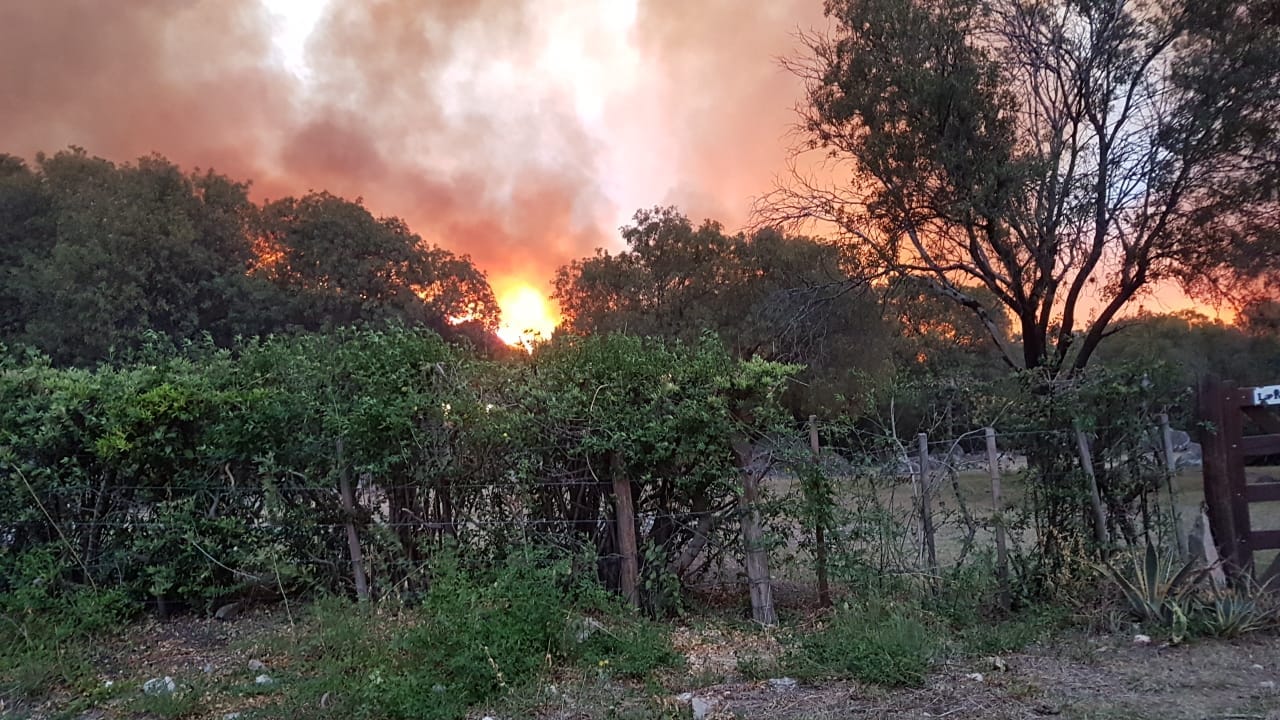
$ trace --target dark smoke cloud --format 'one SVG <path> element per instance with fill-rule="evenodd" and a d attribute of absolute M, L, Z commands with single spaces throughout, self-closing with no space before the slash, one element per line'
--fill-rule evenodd
<path fill-rule="evenodd" d="M 259 199 L 322 189 L 364 200 L 375 212 L 402 216 L 424 237 L 472 257 L 494 277 L 517 276 L 541 286 L 558 264 L 617 241 L 615 224 L 637 207 L 674 202 L 696 217 L 715 216 L 731 226 L 743 222 L 750 196 L 766 191 L 784 156 L 784 136 L 799 89 L 775 62 L 794 47 L 792 31 L 821 22 L 819 0 L 766 2 L 641 0 L 630 40 L 639 56 L 634 84 L 612 89 L 599 122 L 583 120 L 563 79 L 539 77 L 531 71 L 554 32 L 554 18 L 575 7 L 576 0 L 334 0 L 307 44 L 310 78 L 305 84 L 284 70 L 272 42 L 272 16 L 255 0 L 46 0 L 0 3 L 0 150 L 28 157 L 74 144 L 120 162 L 156 151 L 187 167 L 211 167 L 238 178 L 252 178 Z"/>

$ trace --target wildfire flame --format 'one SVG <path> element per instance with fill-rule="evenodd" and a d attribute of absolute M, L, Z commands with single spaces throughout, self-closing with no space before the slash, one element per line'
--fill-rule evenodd
<path fill-rule="evenodd" d="M 502 321 L 496 333 L 508 345 L 528 347 L 536 340 L 549 338 L 559 321 L 558 314 L 545 296 L 526 282 L 516 281 L 498 291 L 497 296 L 498 304 L 502 312 Z"/>

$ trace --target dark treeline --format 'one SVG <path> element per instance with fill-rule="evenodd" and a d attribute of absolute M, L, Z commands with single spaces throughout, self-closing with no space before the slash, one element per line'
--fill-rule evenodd
<path fill-rule="evenodd" d="M 376 218 L 360 204 L 322 192 L 256 204 L 248 198 L 248 184 L 213 172 L 186 172 L 158 155 L 119 165 L 74 148 L 51 156 L 39 155 L 31 167 L 15 156 L 0 155 L 0 343 L 35 347 L 60 364 L 89 365 L 138 346 L 145 334 L 157 334 L 176 343 L 208 336 L 225 348 L 241 337 L 395 320 L 491 347 L 499 310 L 485 276 L 468 258 L 425 243 L 397 218 Z M 448 319 L 464 317 L 472 320 L 455 326 Z"/>
<path fill-rule="evenodd" d="M 76 148 L 27 162 L 0 154 L 0 341 L 11 347 L 34 347 L 59 365 L 91 365 L 161 339 L 173 345 L 208 337 L 219 347 L 232 347 L 235 339 L 389 321 L 426 328 L 492 355 L 503 347 L 493 334 L 500 313 L 484 273 L 467 257 L 427 244 L 398 218 L 376 218 L 358 202 L 319 192 L 255 204 L 248 196 L 249 184 L 209 171 L 187 172 L 158 155 L 119 165 Z M 898 383 L 960 376 L 991 379 L 1004 375 L 999 348 L 1017 347 L 1021 340 L 998 300 L 982 287 L 966 287 L 994 323 L 938 294 L 928 279 L 884 273 L 868 265 L 847 245 L 766 229 L 734 235 L 712 220 L 697 224 L 674 208 L 641 209 L 620 233 L 627 249 L 575 260 L 556 272 L 553 295 L 565 317 L 560 331 L 580 335 L 616 332 L 692 342 L 711 331 L 737 356 L 803 364 L 807 369 L 788 393 L 787 404 L 797 416 L 864 412 L 874 390 Z M 1193 314 L 1138 316 L 1122 321 L 1098 355 L 1103 363 L 1165 361 L 1177 367 L 1186 383 L 1210 369 L 1247 384 L 1280 378 L 1279 304 L 1263 299 L 1246 306 L 1233 326 Z"/>
<path fill-rule="evenodd" d="M 999 348 L 1020 348 L 1021 340 L 998 300 L 982 287 L 964 287 L 966 294 L 979 301 L 992 327 L 978 314 L 938 293 L 927 277 L 880 274 L 862 263 L 850 247 L 815 238 L 785 235 L 774 229 L 732 234 L 713 221 L 696 224 L 673 207 L 639 211 L 622 233 L 627 249 L 576 260 L 557 271 L 554 295 L 564 316 L 562 331 L 582 335 L 616 332 L 693 341 L 710 330 L 736 355 L 805 365 L 805 369 L 788 393 L 787 404 L 795 415 L 855 416 L 877 410 L 876 402 L 895 396 L 899 411 L 914 388 L 967 387 L 1008 377 Z M 1215 372 L 1245 384 L 1280 381 L 1280 303 L 1262 298 L 1244 306 L 1234 326 L 1191 311 L 1165 316 L 1141 312 L 1115 322 L 1094 363 L 1115 366 L 1168 366 L 1170 380 L 1190 389 L 1202 373 Z"/>

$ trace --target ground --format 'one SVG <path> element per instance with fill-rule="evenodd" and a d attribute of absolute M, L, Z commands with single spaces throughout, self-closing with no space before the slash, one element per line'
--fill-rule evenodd
<path fill-rule="evenodd" d="M 1135 644 L 1131 636 L 1070 633 L 1046 645 L 995 658 L 956 660 L 937 665 L 922 689 L 887 689 L 844 682 L 805 684 L 780 689 L 752 667 L 766 668 L 782 647 L 772 633 L 743 626 L 701 622 L 677 628 L 673 643 L 687 658 L 686 667 L 645 686 L 582 676 L 558 678 L 516 700 L 485 710 L 494 717 L 581 720 L 604 718 L 690 718 L 692 708 L 676 699 L 684 691 L 711 705 L 709 720 L 724 718 L 783 720 L 855 718 L 1152 718 L 1162 720 L 1280 720 L 1280 639 L 1269 635 L 1236 642 L 1200 641 L 1177 647 Z M 70 696 L 44 706 L 14 705 L 0 709 L 0 717 L 64 717 L 81 719 L 184 717 L 217 720 L 237 711 L 246 719 L 272 716 L 254 712 L 270 694 L 252 691 L 252 678 L 261 672 L 288 674 L 290 621 L 305 610 L 274 608 L 250 613 L 232 622 L 186 617 L 165 622 L 149 621 L 135 626 L 121 639 L 102 647 L 99 682 L 112 684 L 97 702 L 83 703 L 74 713 L 58 714 L 52 708 L 70 706 Z M 172 676 L 181 686 L 200 688 L 189 702 L 149 710 L 137 701 L 146 678 Z M 324 717 L 323 698 L 315 698 L 314 717 Z M 250 668 L 252 659 L 265 663 L 266 671 Z"/>

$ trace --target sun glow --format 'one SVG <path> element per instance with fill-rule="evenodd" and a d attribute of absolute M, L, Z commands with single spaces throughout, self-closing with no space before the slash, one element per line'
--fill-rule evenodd
<path fill-rule="evenodd" d="M 497 293 L 498 304 L 502 312 L 502 320 L 496 334 L 509 345 L 527 347 L 536 340 L 549 338 L 558 323 L 558 314 L 544 295 L 529 284 L 519 282 L 511 284 Z"/>

